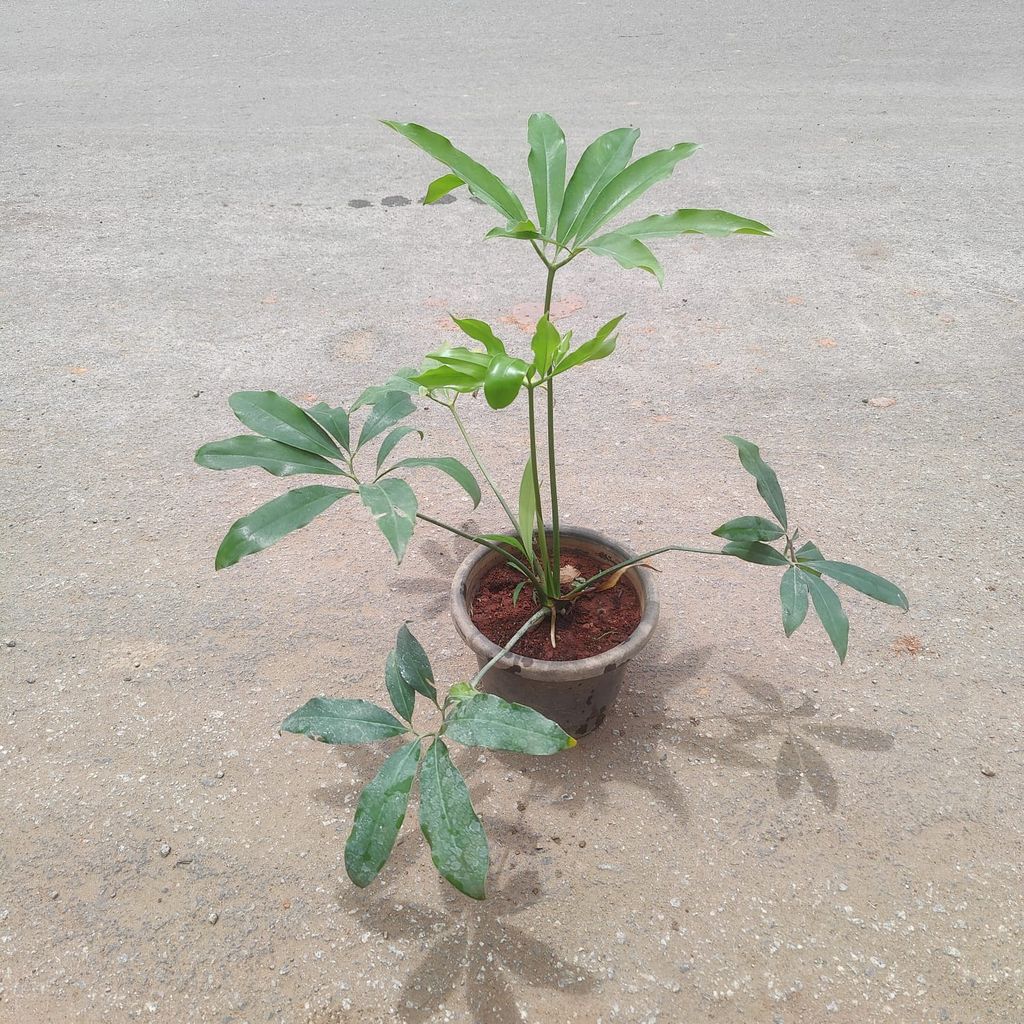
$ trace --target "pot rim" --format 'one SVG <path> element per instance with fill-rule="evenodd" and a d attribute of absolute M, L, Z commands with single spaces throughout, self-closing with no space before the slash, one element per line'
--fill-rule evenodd
<path fill-rule="evenodd" d="M 640 594 L 644 607 L 641 619 L 633 633 L 622 643 L 604 652 L 587 658 L 568 661 L 537 659 L 516 654 L 505 654 L 496 666 L 544 682 L 558 682 L 598 676 L 628 662 L 649 642 L 659 618 L 659 604 L 656 585 L 651 571 L 638 565 L 629 568 L 625 574 Z M 453 579 L 450 595 L 451 613 L 457 630 L 467 645 L 481 660 L 491 660 L 502 649 L 482 633 L 472 621 L 464 594 L 464 590 L 470 574 L 482 560 L 497 557 L 491 549 L 481 546 L 463 560 Z M 579 539 L 601 547 L 621 561 L 636 556 L 630 549 L 597 531 L 581 527 L 570 527 L 561 529 L 561 537 L 568 539 Z"/>

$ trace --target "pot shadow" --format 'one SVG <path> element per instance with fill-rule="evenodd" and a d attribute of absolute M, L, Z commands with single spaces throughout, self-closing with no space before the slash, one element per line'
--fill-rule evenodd
<path fill-rule="evenodd" d="M 421 621 L 433 621 L 445 614 L 449 607 L 449 590 L 453 576 L 459 565 L 476 546 L 471 542 L 452 535 L 444 534 L 444 542 L 431 537 L 417 544 L 416 552 L 423 557 L 433 571 L 433 575 L 400 579 L 392 585 L 396 592 L 417 599 L 418 603 L 417 618 Z M 480 532 L 480 527 L 472 518 L 457 525 L 464 532 L 475 534 Z"/>

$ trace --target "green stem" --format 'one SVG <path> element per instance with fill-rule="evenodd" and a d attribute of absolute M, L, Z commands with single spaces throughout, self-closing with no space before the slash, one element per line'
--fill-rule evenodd
<path fill-rule="evenodd" d="M 499 653 L 480 669 L 470 682 L 469 685 L 474 688 L 490 669 L 506 655 L 530 629 L 540 622 L 548 612 L 548 608 L 540 608 L 532 615 L 508 642 Z"/>
<path fill-rule="evenodd" d="M 560 549 L 560 526 L 555 449 L 555 433 L 553 379 L 548 378 L 546 388 L 547 442 L 548 450 L 548 467 L 552 540 L 552 562 L 554 575 L 560 573 L 561 564 Z M 549 318 L 556 268 L 549 265 L 547 274 L 544 305 L 544 315 Z M 560 582 L 555 593 L 560 593 Z"/>
<path fill-rule="evenodd" d="M 446 531 L 496 552 L 515 565 L 534 586 L 539 588 L 540 582 L 532 570 L 510 551 L 477 535 L 470 534 L 423 513 L 417 511 L 416 518 L 431 524 Z"/>
<path fill-rule="evenodd" d="M 464 424 L 453 402 L 447 405 L 464 439 L 468 450 L 482 475 L 504 510 L 514 529 L 518 532 L 518 522 L 506 500 L 495 484 L 479 456 L 471 440 Z"/>
<path fill-rule="evenodd" d="M 620 569 L 624 568 L 660 554 L 672 551 L 713 555 L 727 555 L 725 551 L 709 549 L 701 549 L 670 545 L 635 556 L 620 562 L 605 569 L 579 584 L 564 597 L 567 599 L 574 596 L 583 590 Z"/>
<path fill-rule="evenodd" d="M 531 386 L 527 391 L 528 397 L 529 431 L 532 477 L 536 510 L 536 524 L 541 563 L 545 579 L 544 591 L 547 597 L 557 596 L 559 591 L 552 588 L 551 567 L 548 552 L 546 534 L 543 521 L 541 495 L 538 467 L 538 455 L 536 435 L 536 424 L 534 390 Z M 524 543 L 528 543 L 531 538 L 524 538 Z"/>

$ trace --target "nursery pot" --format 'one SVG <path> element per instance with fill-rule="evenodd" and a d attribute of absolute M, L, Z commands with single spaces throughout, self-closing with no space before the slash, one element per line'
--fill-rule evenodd
<path fill-rule="evenodd" d="M 627 665 L 651 639 L 660 611 L 652 572 L 637 566 L 628 569 L 619 584 L 633 587 L 640 601 L 642 617 L 634 632 L 621 644 L 601 654 L 574 661 L 551 661 L 507 654 L 481 679 L 480 688 L 511 702 L 528 705 L 559 724 L 568 733 L 578 738 L 597 729 L 603 722 L 621 688 Z M 482 668 L 502 649 L 484 635 L 473 623 L 469 613 L 481 581 L 492 567 L 502 562 L 501 554 L 481 546 L 464 560 L 456 573 L 451 589 L 451 607 L 454 624 Z M 560 531 L 562 547 L 581 550 L 610 565 L 635 557 L 631 551 L 595 531 L 573 528 Z"/>

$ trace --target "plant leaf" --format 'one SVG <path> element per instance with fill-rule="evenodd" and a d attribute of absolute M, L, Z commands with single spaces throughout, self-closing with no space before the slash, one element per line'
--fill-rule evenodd
<path fill-rule="evenodd" d="M 664 270 L 652 252 L 641 241 L 621 235 L 609 234 L 588 242 L 582 247 L 601 255 L 609 256 L 625 269 L 642 269 L 654 275 L 660 285 L 664 284 Z"/>
<path fill-rule="evenodd" d="M 796 553 L 798 559 L 801 563 L 812 560 L 824 560 L 824 556 L 813 542 L 808 541 L 799 548 Z"/>
<path fill-rule="evenodd" d="M 529 581 L 524 579 L 516 585 L 512 592 L 512 601 L 513 607 L 517 606 L 522 591 Z"/>
<path fill-rule="evenodd" d="M 352 828 L 345 847 L 345 865 L 348 876 L 357 887 L 364 888 L 375 879 L 389 858 L 406 815 L 409 797 L 420 757 L 421 741 L 417 739 L 401 747 L 386 760 L 375 777 L 363 790 L 359 798 Z"/>
<path fill-rule="evenodd" d="M 390 477 L 371 484 L 360 484 L 359 491 L 361 500 L 370 511 L 400 563 L 413 533 L 418 505 L 414 492 L 405 481 Z"/>
<path fill-rule="evenodd" d="M 464 346 L 457 346 L 444 348 L 428 354 L 427 359 L 477 379 L 478 383 L 482 382 L 492 359 L 487 353 L 472 350 Z"/>
<path fill-rule="evenodd" d="M 753 541 L 772 541 L 784 536 L 785 531 L 781 529 L 778 525 L 763 517 L 757 516 L 742 516 L 729 521 L 712 532 L 712 534 L 730 541 L 748 542 Z"/>
<path fill-rule="evenodd" d="M 524 378 L 529 368 L 528 364 L 520 359 L 506 355 L 500 355 L 492 359 L 483 382 L 484 393 L 488 404 L 495 409 L 505 408 L 515 400 L 522 386 Z"/>
<path fill-rule="evenodd" d="M 677 163 L 695 153 L 700 146 L 693 143 L 679 143 L 668 149 L 653 152 L 638 159 L 618 173 L 600 192 L 581 221 L 576 236 L 579 241 L 586 239 L 605 223 L 634 202 L 654 185 L 671 175 Z"/>
<path fill-rule="evenodd" d="M 780 597 L 784 630 L 787 637 L 791 636 L 805 620 L 808 608 L 808 594 L 804 574 L 796 566 L 791 566 L 783 575 L 780 585 Z"/>
<path fill-rule="evenodd" d="M 404 623 L 398 632 L 395 650 L 396 665 L 406 683 L 415 690 L 436 703 L 437 696 L 432 669 L 426 652 Z"/>
<path fill-rule="evenodd" d="M 521 554 L 526 555 L 527 553 L 519 539 L 505 534 L 484 534 L 480 535 L 480 539 L 489 541 L 494 544 L 499 545 L 506 545 Z"/>
<path fill-rule="evenodd" d="M 291 714 L 281 725 L 281 731 L 306 735 L 319 742 L 346 745 L 368 743 L 404 734 L 409 730 L 405 725 L 384 709 L 368 701 L 345 698 L 315 697 Z"/>
<path fill-rule="evenodd" d="M 786 557 L 774 548 L 759 542 L 729 542 L 722 549 L 723 554 L 731 555 L 749 562 L 767 565 L 790 565 Z"/>
<path fill-rule="evenodd" d="M 461 703 L 449 717 L 445 732 L 448 737 L 466 745 L 538 755 L 549 755 L 575 746 L 577 742 L 555 723 L 531 708 L 508 702 L 495 695 L 480 693 Z"/>
<path fill-rule="evenodd" d="M 246 434 L 203 445 L 195 454 L 195 461 L 198 465 L 215 470 L 225 470 L 257 466 L 278 477 L 283 477 L 307 473 L 323 475 L 348 475 L 333 463 L 322 457 L 269 438 Z"/>
<path fill-rule="evenodd" d="M 532 563 L 533 539 L 536 522 L 536 494 L 533 485 L 533 460 L 531 456 L 527 461 L 521 481 L 519 493 L 518 520 L 520 535 L 525 552 L 530 553 Z"/>
<path fill-rule="evenodd" d="M 804 576 L 815 611 L 822 623 L 830 640 L 838 655 L 841 663 L 845 660 L 848 648 L 849 623 L 838 596 L 825 582 L 815 575 L 805 572 Z"/>
<path fill-rule="evenodd" d="M 439 177 L 430 183 L 422 200 L 423 205 L 433 204 L 454 190 L 466 184 L 464 180 L 456 174 L 449 173 Z"/>
<path fill-rule="evenodd" d="M 350 443 L 349 415 L 343 407 L 332 408 L 326 403 L 321 402 L 306 411 L 320 426 L 333 436 L 345 451 L 349 451 Z"/>
<path fill-rule="evenodd" d="M 533 365 L 541 376 L 546 374 L 551 365 L 561 339 L 559 332 L 551 323 L 546 313 L 538 321 L 531 343 L 531 347 L 534 354 Z"/>
<path fill-rule="evenodd" d="M 390 473 L 401 468 L 413 468 L 428 467 L 437 469 L 449 476 L 459 484 L 471 498 L 474 509 L 478 506 L 481 499 L 481 493 L 480 488 L 472 472 L 461 462 L 453 457 L 410 457 L 399 461 L 390 467 L 386 472 Z"/>
<path fill-rule="evenodd" d="M 371 411 L 363 425 L 357 446 L 357 450 L 370 440 L 387 430 L 397 422 L 415 411 L 415 405 L 406 391 L 393 391 L 386 394 L 374 403 Z"/>
<path fill-rule="evenodd" d="M 429 391 L 447 389 L 462 393 L 477 391 L 482 385 L 482 379 L 478 376 L 465 373 L 447 366 L 429 367 L 414 376 L 413 381 L 418 387 L 422 387 Z"/>
<path fill-rule="evenodd" d="M 394 708 L 406 721 L 411 722 L 415 704 L 415 691 L 405 680 L 398 667 L 397 660 L 397 653 L 394 649 L 388 653 L 385 666 L 385 684 Z"/>
<path fill-rule="evenodd" d="M 385 438 L 379 447 L 376 459 L 376 466 L 378 473 L 390 454 L 402 439 L 410 434 L 417 433 L 422 441 L 424 437 L 423 431 L 410 426 L 397 426 Z"/>
<path fill-rule="evenodd" d="M 439 873 L 457 889 L 473 899 L 484 899 L 489 859 L 486 836 L 479 819 L 473 809 L 465 782 L 452 761 L 445 743 L 440 739 L 435 739 L 423 760 L 420 779 L 420 826 L 430 848 L 432 860 Z"/>
<path fill-rule="evenodd" d="M 882 577 L 849 563 L 819 559 L 802 561 L 802 565 L 811 568 L 876 600 L 905 610 L 909 610 L 909 602 L 905 594 L 899 587 Z"/>
<path fill-rule="evenodd" d="M 556 229 L 565 189 L 566 159 L 566 146 L 564 133 L 552 116 L 542 113 L 534 113 L 528 120 L 528 140 L 530 147 L 528 162 L 540 230 L 545 236 L 552 237 Z"/>
<path fill-rule="evenodd" d="M 543 240 L 543 236 L 532 221 L 526 220 L 503 227 L 494 227 L 486 232 L 485 239 L 500 237 L 529 240 Z"/>
<path fill-rule="evenodd" d="M 719 210 L 689 209 L 680 209 L 671 214 L 656 214 L 635 222 L 620 226 L 608 234 L 592 241 L 597 242 L 614 234 L 631 238 L 642 239 L 657 237 L 672 237 L 684 234 L 695 233 L 711 236 L 723 236 L 734 234 L 773 235 L 772 230 L 762 223 Z"/>
<path fill-rule="evenodd" d="M 558 363 L 555 370 L 555 376 L 569 369 L 587 362 L 604 358 L 609 355 L 615 350 L 617 336 L 613 332 L 625 315 L 620 315 L 603 325 L 594 337 L 581 345 Z"/>
<path fill-rule="evenodd" d="M 273 391 L 256 392 L 238 392 L 230 396 L 229 404 L 238 419 L 246 426 L 258 434 L 329 459 L 338 457 L 340 453 L 334 442 L 318 423 L 303 410 L 287 399 Z"/>
<path fill-rule="evenodd" d="M 489 356 L 503 355 L 506 351 L 504 344 L 494 333 L 493 329 L 486 322 L 471 318 L 459 318 L 452 316 L 453 322 L 466 334 L 471 338 L 483 344 Z"/>
<path fill-rule="evenodd" d="M 784 497 L 776 474 L 762 459 L 757 445 L 737 436 L 727 435 L 725 439 L 737 446 L 742 467 L 755 478 L 758 491 L 783 528 L 788 528 L 787 516 Z"/>
<path fill-rule="evenodd" d="M 453 702 L 458 702 L 474 696 L 479 692 L 468 683 L 463 681 L 455 683 L 450 689 L 448 695 L 448 701 Z"/>
<path fill-rule="evenodd" d="M 387 395 L 395 391 L 402 391 L 413 396 L 418 393 L 419 385 L 413 382 L 412 378 L 416 375 L 417 371 L 416 367 L 404 367 L 397 370 L 383 385 L 374 385 L 366 388 L 351 406 L 351 414 L 366 405 L 373 406 Z"/>
<path fill-rule="evenodd" d="M 566 187 L 557 227 L 557 241 L 564 244 L 574 238 L 576 233 L 602 189 L 627 165 L 640 132 L 636 129 L 620 128 L 605 133 L 589 145 L 582 155 Z"/>
<path fill-rule="evenodd" d="M 418 124 L 384 120 L 382 123 L 393 129 L 424 151 L 446 166 L 466 183 L 474 195 L 505 216 L 506 220 L 513 223 L 529 219 L 520 199 L 493 173 L 458 149 L 446 138 Z"/>
<path fill-rule="evenodd" d="M 310 485 L 293 489 L 263 505 L 235 522 L 228 531 L 216 553 L 215 566 L 218 570 L 235 564 L 243 557 L 264 550 L 289 533 L 307 525 L 318 515 L 340 499 L 355 492 L 351 489 L 320 485 Z"/>

